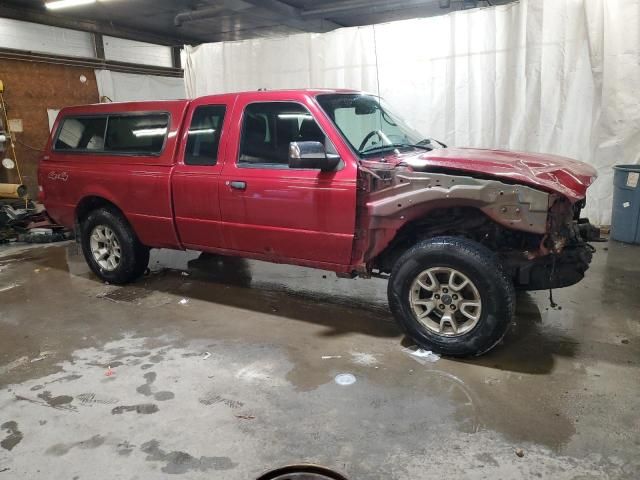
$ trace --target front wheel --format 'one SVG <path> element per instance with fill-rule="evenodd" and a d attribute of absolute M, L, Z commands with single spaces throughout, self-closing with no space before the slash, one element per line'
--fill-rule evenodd
<path fill-rule="evenodd" d="M 507 332 L 515 312 L 515 294 L 512 282 L 504 273 L 494 253 L 482 245 L 467 239 L 455 237 L 438 237 L 417 244 L 402 255 L 394 265 L 388 285 L 389 305 L 396 320 L 409 337 L 421 347 L 446 355 L 457 356 L 481 355 L 495 346 Z"/>

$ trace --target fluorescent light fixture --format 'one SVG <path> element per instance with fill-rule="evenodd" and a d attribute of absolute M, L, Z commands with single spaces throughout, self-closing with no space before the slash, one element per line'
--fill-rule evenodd
<path fill-rule="evenodd" d="M 45 7 L 48 9 L 53 10 L 67 8 L 84 5 L 91 4 L 96 2 L 96 0 L 56 0 L 54 1 L 50 1 L 45 3 Z"/>
<path fill-rule="evenodd" d="M 189 130 L 188 134 L 190 135 L 205 134 L 211 134 L 216 132 L 216 130 L 211 128 L 207 128 L 203 129 L 193 129 Z"/>
<path fill-rule="evenodd" d="M 167 130 L 166 126 L 165 128 L 155 128 L 143 129 L 133 130 L 133 134 L 137 137 L 142 137 L 155 136 L 164 135 Z"/>
<path fill-rule="evenodd" d="M 300 119 L 300 118 L 304 119 L 311 118 L 311 115 L 307 113 L 285 113 L 281 114 L 278 114 L 278 118 L 283 119 Z"/>

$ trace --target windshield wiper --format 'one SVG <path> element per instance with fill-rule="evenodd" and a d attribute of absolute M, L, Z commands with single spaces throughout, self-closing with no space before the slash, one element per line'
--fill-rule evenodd
<path fill-rule="evenodd" d="M 424 145 L 419 142 L 420 143 L 414 144 L 405 144 L 402 146 L 417 148 L 429 151 L 433 150 L 434 147 L 430 145 Z"/>
<path fill-rule="evenodd" d="M 398 143 L 396 144 L 392 144 L 375 147 L 370 148 L 359 153 L 362 155 L 367 155 L 375 153 L 379 153 L 386 150 L 392 150 L 400 148 L 416 148 L 424 150 L 430 151 L 434 148 L 432 146 L 417 144 Z"/>

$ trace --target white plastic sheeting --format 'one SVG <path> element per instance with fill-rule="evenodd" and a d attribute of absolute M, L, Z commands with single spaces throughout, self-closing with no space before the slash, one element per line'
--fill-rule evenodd
<path fill-rule="evenodd" d="M 457 12 L 444 16 L 338 30 L 325 34 L 304 34 L 274 39 L 261 39 L 186 47 L 184 80 L 189 97 L 215 93 L 268 88 L 343 87 L 381 93 L 415 127 L 427 135 L 454 145 L 553 153 L 576 158 L 594 165 L 601 175 L 589 193 L 587 213 L 595 223 L 610 223 L 613 164 L 640 163 L 640 0 L 523 0 L 509 5 Z"/>
<path fill-rule="evenodd" d="M 184 82 L 182 78 L 165 77 L 149 75 L 130 74 L 117 72 L 113 72 L 108 70 L 95 70 L 96 79 L 100 98 L 107 97 L 112 101 L 116 102 L 133 101 L 156 100 L 166 100 L 181 99 L 186 97 Z"/>

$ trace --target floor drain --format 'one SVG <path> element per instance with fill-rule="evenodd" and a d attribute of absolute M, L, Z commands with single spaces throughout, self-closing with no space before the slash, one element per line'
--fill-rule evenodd
<path fill-rule="evenodd" d="M 348 480 L 344 476 L 327 468 L 315 465 L 291 465 L 268 472 L 257 479 L 258 480 Z"/>
<path fill-rule="evenodd" d="M 356 377 L 353 375 L 349 373 L 343 373 L 337 375 L 334 380 L 339 385 L 344 385 L 342 386 L 350 385 L 354 384 L 356 381 Z"/>

